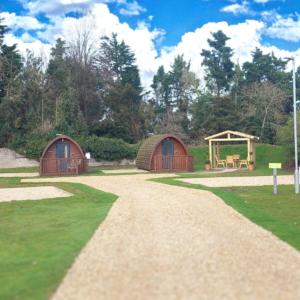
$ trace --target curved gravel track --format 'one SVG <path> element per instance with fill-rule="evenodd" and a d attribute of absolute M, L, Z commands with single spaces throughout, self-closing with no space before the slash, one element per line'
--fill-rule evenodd
<path fill-rule="evenodd" d="M 228 206 L 211 192 L 166 185 L 145 180 L 159 175 L 146 175 L 82 177 L 43 179 L 41 181 L 57 181 L 80 182 L 104 191 L 112 192 L 120 196 L 113 206 L 104 222 L 100 226 L 77 258 L 52 298 L 56 300 L 141 299 L 261 299 L 300 299 L 300 253 L 267 231 L 252 223 Z M 25 181 L 38 181 L 32 178 Z"/>

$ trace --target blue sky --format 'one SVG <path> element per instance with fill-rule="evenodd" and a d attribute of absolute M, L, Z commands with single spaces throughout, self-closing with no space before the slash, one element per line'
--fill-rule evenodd
<path fill-rule="evenodd" d="M 191 61 L 195 71 L 200 73 L 201 58 L 198 57 L 201 50 L 207 46 L 206 41 L 212 31 L 223 30 L 231 39 L 229 43 L 235 53 L 235 60 L 243 62 L 250 59 L 254 47 L 260 47 L 265 52 L 273 52 L 279 56 L 295 55 L 300 60 L 300 0 L 171 0 L 37 0 L 0 0 L 0 15 L 12 30 L 7 36 L 7 43 L 18 43 L 21 52 L 28 48 L 36 51 L 39 47 L 49 56 L 49 50 L 57 37 L 62 37 L 67 40 L 74 35 L 68 31 L 71 27 L 80 26 L 88 19 L 93 20 L 93 36 L 108 34 L 114 31 L 132 47 L 136 54 L 138 64 L 142 72 L 143 79 L 147 80 L 152 76 L 159 64 L 169 65 L 176 54 L 182 54 Z"/>
<path fill-rule="evenodd" d="M 159 1 L 147 0 L 139 0 L 138 5 L 142 8 L 138 15 L 125 15 L 120 13 L 121 4 L 112 0 L 108 5 L 113 13 L 119 16 L 120 20 L 129 24 L 134 28 L 140 20 L 152 18 L 151 26 L 165 30 L 163 45 L 168 46 L 174 45 L 180 41 L 181 37 L 184 33 L 192 31 L 208 22 L 213 22 L 226 21 L 231 24 L 235 24 L 249 19 L 262 20 L 263 18 L 261 14 L 264 12 L 271 12 L 276 13 L 284 17 L 291 17 L 295 20 L 299 19 L 300 9 L 300 0 L 259 0 L 244 1 L 232 0 L 189 0 L 185 1 L 163 0 Z M 30 14 L 30 10 L 25 5 L 31 1 L 21 0 L 2 0 L 0 4 L 0 11 L 14 12 L 18 15 L 25 15 Z M 264 41 L 278 46 L 284 49 L 295 50 L 300 47 L 300 41 L 293 41 L 283 40 L 279 38 L 264 36 Z M 75 2 L 73 13 L 68 11 L 67 15 L 80 15 L 83 6 L 85 10 L 90 5 L 81 5 L 85 4 L 89 1 L 75 1 Z M 239 12 L 237 8 L 236 13 L 224 11 L 224 8 L 235 5 L 246 6 L 249 12 Z M 43 22 L 50 22 L 46 17 L 47 11 L 37 13 L 36 17 Z M 61 9 L 57 8 L 57 14 L 64 15 L 63 5 L 64 1 L 62 1 Z M 107 2 L 109 1 L 98 1 L 91 1 L 91 3 L 98 2 Z M 48 0 L 42 2 L 52 2 Z"/>

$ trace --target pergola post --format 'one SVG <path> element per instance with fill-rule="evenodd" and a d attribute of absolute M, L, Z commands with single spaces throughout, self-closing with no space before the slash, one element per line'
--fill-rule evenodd
<path fill-rule="evenodd" d="M 215 142 L 212 142 L 212 158 L 213 164 L 212 162 L 213 168 L 215 168 L 216 161 L 215 160 Z"/>
<path fill-rule="evenodd" d="M 250 139 L 248 139 L 247 142 L 247 160 L 250 161 L 251 160 L 250 156 L 251 148 Z"/>
<path fill-rule="evenodd" d="M 213 165 L 212 156 L 212 142 L 213 141 L 209 140 L 209 159 L 212 165 L 213 168 L 214 163 Z"/>

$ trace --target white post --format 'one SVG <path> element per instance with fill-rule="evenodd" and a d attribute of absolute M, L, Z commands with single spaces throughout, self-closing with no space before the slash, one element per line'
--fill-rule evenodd
<path fill-rule="evenodd" d="M 293 99 L 294 119 L 294 143 L 295 151 L 294 149 L 295 155 L 295 193 L 298 194 L 299 192 L 299 177 L 298 158 L 298 143 L 297 124 L 297 109 L 296 90 L 296 74 L 295 61 L 295 57 L 292 58 L 293 66 Z"/>

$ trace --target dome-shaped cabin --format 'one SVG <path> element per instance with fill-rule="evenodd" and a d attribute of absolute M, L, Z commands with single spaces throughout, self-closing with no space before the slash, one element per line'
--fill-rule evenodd
<path fill-rule="evenodd" d="M 191 155 L 189 157 L 187 149 L 183 142 L 177 137 L 173 135 L 167 134 L 162 135 L 155 135 L 148 138 L 143 142 L 138 152 L 136 160 L 136 164 L 137 168 L 146 170 L 151 171 L 159 172 L 168 171 L 193 171 L 193 159 Z"/>
<path fill-rule="evenodd" d="M 86 171 L 88 162 L 85 157 L 84 153 L 78 143 L 69 137 L 65 135 L 59 135 L 51 141 L 50 141 L 44 150 L 42 155 L 40 159 L 40 176 L 50 176 L 73 175 L 82 173 Z"/>

